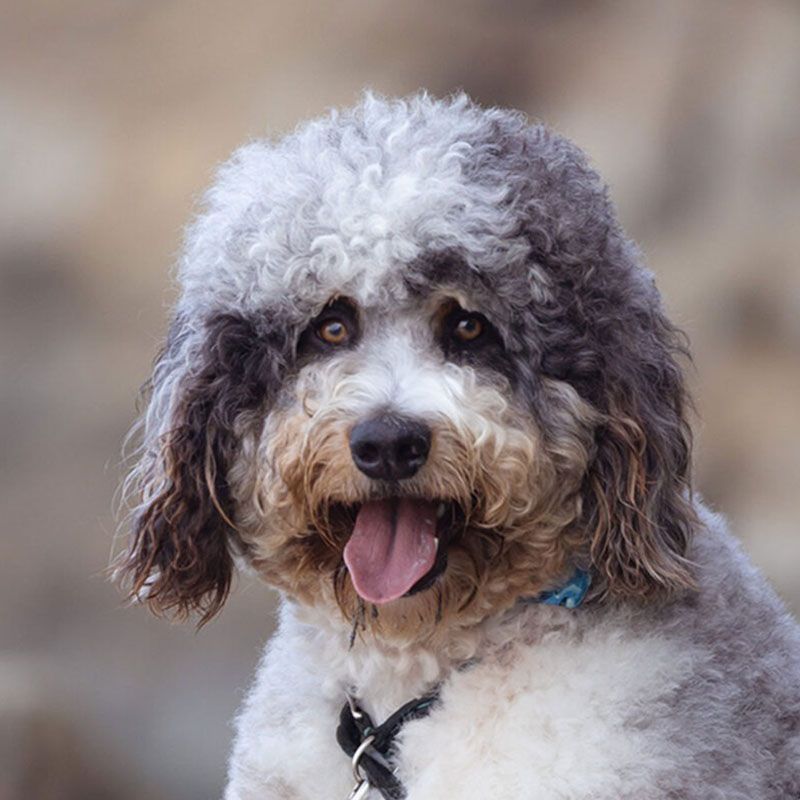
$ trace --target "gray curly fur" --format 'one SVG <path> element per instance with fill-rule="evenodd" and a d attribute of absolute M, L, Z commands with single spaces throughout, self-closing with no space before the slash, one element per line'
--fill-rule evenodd
<path fill-rule="evenodd" d="M 221 170 L 188 234 L 180 269 L 182 291 L 168 343 L 155 368 L 149 406 L 141 425 L 143 443 L 128 486 L 135 499 L 132 546 L 123 570 L 156 609 L 215 613 L 229 590 L 234 555 L 248 553 L 231 522 L 237 507 L 226 480 L 237 463 L 240 436 L 279 405 L 304 365 L 295 356 L 302 331 L 334 294 L 350 295 L 383 316 L 441 287 L 459 287 L 497 326 L 504 348 L 464 365 L 488 383 L 509 386 L 515 400 L 554 441 L 571 412 L 544 390 L 553 381 L 593 411 L 589 465 L 580 488 L 581 557 L 596 576 L 591 601 L 572 634 L 604 625 L 663 637 L 699 654 L 693 673 L 625 725 L 657 734 L 646 773 L 648 798 L 800 799 L 800 636 L 794 621 L 715 519 L 691 496 L 688 406 L 679 359 L 687 353 L 681 335 L 666 318 L 652 276 L 617 221 L 605 186 L 575 145 L 516 112 L 479 108 L 462 95 L 441 102 L 423 94 L 395 102 L 367 94 L 357 108 L 308 123 L 278 143 L 255 142 L 241 149 Z"/>

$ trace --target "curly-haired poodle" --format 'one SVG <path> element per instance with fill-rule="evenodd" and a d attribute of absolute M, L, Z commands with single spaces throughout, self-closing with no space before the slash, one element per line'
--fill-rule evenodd
<path fill-rule="evenodd" d="M 152 379 L 138 458 L 127 486 L 135 499 L 129 548 L 119 567 L 132 592 L 157 611 L 214 616 L 226 599 L 236 566 L 252 570 L 282 593 L 281 619 L 238 720 L 227 800 L 344 800 L 348 798 L 583 800 L 782 800 L 800 797 L 800 638 L 797 625 L 715 516 L 692 494 L 682 336 L 668 320 L 641 255 L 620 229 L 605 186 L 575 145 L 515 112 L 480 108 L 461 95 L 444 101 L 422 94 L 402 101 L 366 95 L 357 107 L 308 123 L 280 142 L 251 142 L 223 166 L 188 234 L 180 269 L 182 293 Z"/>

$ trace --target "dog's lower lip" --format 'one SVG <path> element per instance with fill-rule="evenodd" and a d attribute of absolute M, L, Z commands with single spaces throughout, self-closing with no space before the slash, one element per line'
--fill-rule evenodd
<path fill-rule="evenodd" d="M 408 590 L 403 597 L 410 597 L 431 587 L 439 577 L 445 572 L 447 565 L 447 558 L 446 551 L 442 551 L 443 555 L 440 561 L 437 554 L 437 560 L 432 569 Z"/>
<path fill-rule="evenodd" d="M 446 570 L 448 561 L 447 556 L 449 546 L 455 537 L 459 526 L 463 519 L 463 513 L 458 505 L 450 501 L 442 501 L 437 508 L 437 529 L 436 544 L 437 552 L 435 562 L 431 570 L 411 587 L 404 597 L 410 597 L 431 587 Z"/>

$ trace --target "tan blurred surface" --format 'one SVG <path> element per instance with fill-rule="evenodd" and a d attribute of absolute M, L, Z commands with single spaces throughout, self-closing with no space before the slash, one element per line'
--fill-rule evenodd
<path fill-rule="evenodd" d="M 800 607 L 800 537 L 798 533 L 800 449 L 800 8 L 793 2 L 518 0 L 279 2 L 275 1 L 39 1 L 6 5 L 0 36 L 0 491 L 3 511 L 0 547 L 0 800 L 43 798 L 214 798 L 221 790 L 231 719 L 272 623 L 273 598 L 267 589 L 243 579 L 223 615 L 198 634 L 148 618 L 141 609 L 125 609 L 102 575 L 113 542 L 112 496 L 119 479 L 118 451 L 165 323 L 171 291 L 168 275 L 187 218 L 213 167 L 247 137 L 285 132 L 303 118 L 355 100 L 363 86 L 398 95 L 423 87 L 440 94 L 462 86 L 481 102 L 517 106 L 552 124 L 586 149 L 611 184 L 625 226 L 644 248 L 674 315 L 692 337 L 697 365 L 693 378 L 699 409 L 697 475 L 704 496 L 729 516 L 735 531 L 796 612 Z"/>

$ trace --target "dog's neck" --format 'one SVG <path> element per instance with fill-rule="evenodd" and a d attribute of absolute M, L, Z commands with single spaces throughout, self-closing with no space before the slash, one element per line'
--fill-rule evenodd
<path fill-rule="evenodd" d="M 443 634 L 435 644 L 408 642 L 391 642 L 365 633 L 351 639 L 349 626 L 319 609 L 289 604 L 285 610 L 295 622 L 307 627 L 307 634 L 313 637 L 321 662 L 327 666 L 330 692 L 343 700 L 347 692 L 356 698 L 375 719 L 383 719 L 412 698 L 423 695 L 442 683 L 455 671 L 466 670 L 478 663 L 512 661 L 517 648 L 531 645 L 541 638 L 545 632 L 575 624 L 573 615 L 549 606 L 520 603 L 504 613 L 488 617 L 479 624 L 468 628 L 453 628 Z"/>

